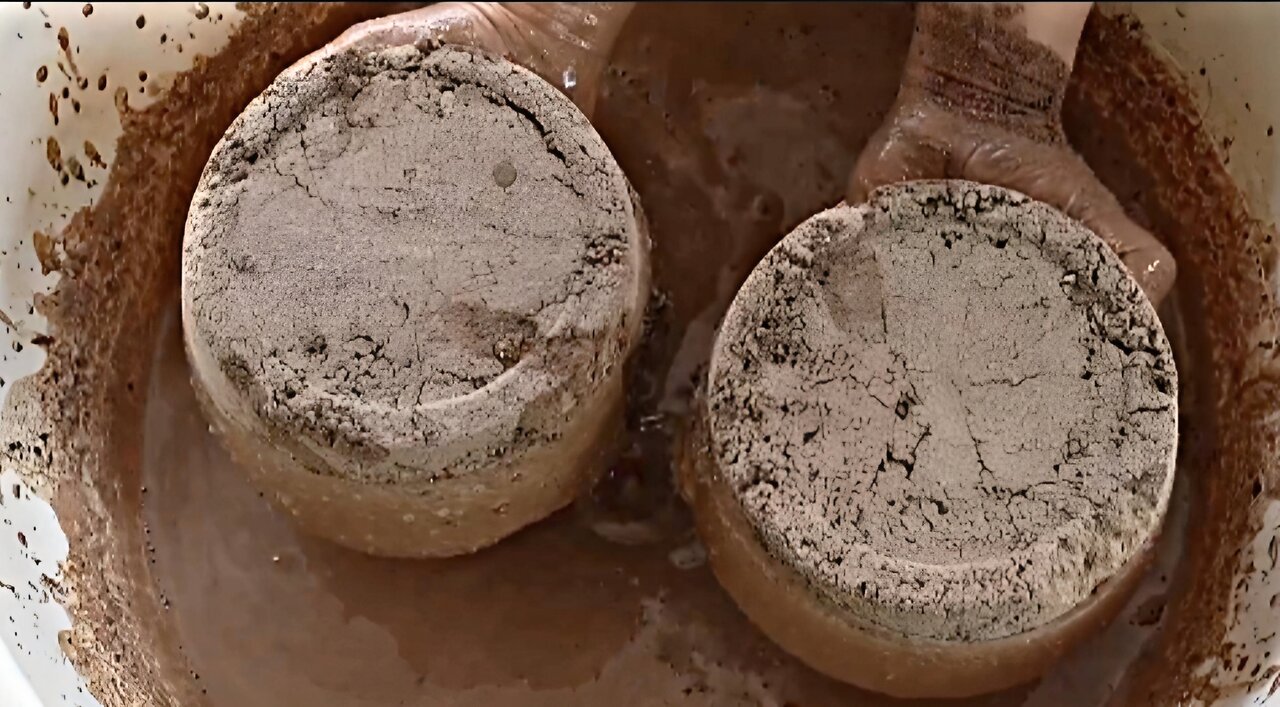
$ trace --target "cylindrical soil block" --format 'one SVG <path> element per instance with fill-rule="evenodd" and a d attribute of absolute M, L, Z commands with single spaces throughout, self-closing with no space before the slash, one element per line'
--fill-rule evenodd
<path fill-rule="evenodd" d="M 1169 345 L 1155 311 L 1116 255 L 1094 233 L 1046 205 L 1007 190 L 965 182 L 918 182 L 879 190 L 864 206 L 840 206 L 811 218 L 785 237 L 750 274 L 727 313 L 716 341 L 699 413 L 685 450 L 681 479 L 718 577 L 749 616 L 778 643 L 822 672 L 867 688 L 907 697 L 972 695 L 1030 681 L 1076 643 L 1114 616 L 1141 575 L 1166 510 L 1173 477 L 1177 435 L 1177 377 Z"/>
<path fill-rule="evenodd" d="M 594 478 L 620 419 L 624 362 L 639 337 L 648 288 L 648 242 L 641 209 L 622 171 L 585 117 L 557 90 L 521 67 L 464 48 L 399 48 L 364 54 L 342 52 L 307 60 L 281 75 L 234 123 L 212 154 L 192 202 L 184 241 L 182 295 L 184 328 L 197 388 L 216 428 L 259 485 L 306 530 L 365 552 L 393 556 L 447 556 L 475 551 L 566 505 Z"/>

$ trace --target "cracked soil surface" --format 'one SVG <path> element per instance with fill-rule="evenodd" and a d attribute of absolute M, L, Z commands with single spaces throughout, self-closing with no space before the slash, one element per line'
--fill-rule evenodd
<path fill-rule="evenodd" d="M 468 49 L 402 47 L 369 54 L 317 55 L 281 75 L 232 125 L 207 164 L 188 217 L 183 260 L 183 323 L 199 390 L 218 431 L 260 486 L 310 531 L 363 551 L 390 556 L 444 556 L 472 552 L 569 503 L 595 476 L 621 412 L 623 363 L 639 336 L 648 289 L 648 241 L 634 192 L 599 136 L 567 98 L 526 70 Z"/>
<path fill-rule="evenodd" d="M 363 463 L 341 471 L 374 481 L 457 474 L 517 447 L 560 436 L 565 401 L 585 398 L 624 357 L 636 312 L 637 280 L 643 280 L 635 211 L 623 176 L 594 132 L 566 116 L 568 104 L 521 70 L 453 48 L 427 54 L 404 47 L 361 59 L 340 55 L 307 65 L 278 81 L 239 118 L 212 156 L 192 209 L 184 252 L 184 296 L 195 330 L 225 375 L 265 421 L 287 432 L 302 432 L 319 448 L 340 446 Z M 447 448 L 452 441 L 458 448 L 424 464 L 381 464 L 398 446 Z M 452 405 L 482 390 L 489 404 Z M 509 96 L 494 87 L 506 79 Z"/>
<path fill-rule="evenodd" d="M 820 595 L 863 621 L 910 637 L 969 641 L 1006 637 L 1046 624 L 1073 608 L 1145 546 L 1158 530 L 1171 486 L 1177 435 L 1176 374 L 1168 342 L 1151 306 L 1113 253 L 1093 234 L 1049 207 L 1007 190 L 961 182 L 930 182 L 880 190 L 865 207 L 837 207 L 808 220 L 783 240 L 752 273 L 727 314 L 713 354 L 708 389 L 712 455 L 770 554 L 802 575 Z"/>

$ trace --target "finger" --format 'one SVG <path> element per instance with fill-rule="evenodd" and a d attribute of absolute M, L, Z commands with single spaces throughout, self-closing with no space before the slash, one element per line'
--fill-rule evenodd
<path fill-rule="evenodd" d="M 933 142 L 919 138 L 895 126 L 889 125 L 873 136 L 858 158 L 847 190 L 846 201 L 852 204 L 864 202 L 873 190 L 884 185 L 923 179 L 943 178 L 948 155 L 944 147 Z"/>
<path fill-rule="evenodd" d="M 372 50 L 393 46 L 414 45 L 423 48 L 429 43 L 438 42 L 475 47 L 503 57 L 532 71 L 567 95 L 589 116 L 594 105 L 600 76 L 604 65 L 603 53 L 607 53 L 631 10 L 630 3 L 591 3 L 579 5 L 567 3 L 476 3 L 455 2 L 438 4 L 412 11 L 373 20 L 354 26 L 328 45 L 325 51 Z"/>
<path fill-rule="evenodd" d="M 491 11 L 500 5 L 501 11 L 510 21 L 505 24 L 494 19 L 501 32 L 511 26 L 525 31 L 512 36 L 504 35 L 507 43 L 518 51 L 523 47 L 530 49 L 516 59 L 566 94 L 589 119 L 592 114 L 607 61 L 618 36 L 635 6 L 635 2 L 539 3 L 480 3 Z"/>
<path fill-rule="evenodd" d="M 974 180 L 1020 191 L 1035 199 L 1052 205 L 1088 226 L 1120 256 L 1148 297 L 1157 307 L 1168 294 L 1176 277 L 1176 265 L 1170 252 L 1148 231 L 1140 227 L 1127 216 L 1119 202 L 1082 159 L 1061 147 L 991 142 L 964 157 L 960 170 L 961 175 Z"/>
<path fill-rule="evenodd" d="M 1158 307 L 1168 295 L 1176 279 L 1176 263 L 1171 252 L 1148 231 L 1139 226 L 1120 210 L 1116 209 L 1105 213 L 1087 218 L 1083 222 L 1108 243 L 1119 255 L 1154 306 Z"/>
<path fill-rule="evenodd" d="M 1106 242 L 1120 257 L 1154 306 L 1159 306 L 1171 290 L 1176 278 L 1176 264 L 1170 251 L 1150 232 L 1133 221 L 1110 190 L 1101 182 L 1083 160 L 1072 153 L 1071 167 L 1062 172 L 1062 183 L 1071 185 L 1071 195 L 1056 204 L 1069 215 L 1081 221 Z"/>
<path fill-rule="evenodd" d="M 576 49 L 591 55 L 607 55 L 635 6 L 634 2 L 515 2 L 502 4 L 505 10 L 524 24 L 544 34 L 555 44 Z"/>
<path fill-rule="evenodd" d="M 507 51 L 500 35 L 482 7 L 474 3 L 454 3 L 438 4 L 412 11 L 370 20 L 351 27 L 325 48 L 331 52 L 350 50 L 372 50 L 389 47 L 409 45 L 422 46 L 432 41 L 471 46 L 504 55 Z"/>

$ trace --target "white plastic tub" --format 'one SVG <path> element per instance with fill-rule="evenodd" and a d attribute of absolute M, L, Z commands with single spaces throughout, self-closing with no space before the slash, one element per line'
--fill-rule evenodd
<path fill-rule="evenodd" d="M 42 273 L 35 234 L 59 234 L 80 209 L 95 204 L 117 163 L 116 142 L 122 132 L 117 91 L 123 89 L 130 108 L 141 109 L 162 97 L 170 80 L 191 68 L 197 57 L 216 53 L 232 39 L 246 14 L 231 3 L 128 3 L 88 5 L 8 3 L 0 11 L 0 145 L 0 309 L 11 321 L 0 325 L 0 443 L 16 428 L 37 428 L 44 415 L 32 400 L 17 406 L 5 402 L 14 382 L 37 373 L 46 361 L 40 339 L 48 324 L 32 306 L 34 298 L 56 291 L 61 273 Z M 1280 7 L 1272 4 L 1106 4 L 1104 12 L 1132 14 L 1159 51 L 1184 77 L 1226 167 L 1247 200 L 1250 213 L 1274 232 L 1272 214 L 1280 210 L 1280 170 L 1273 125 L 1280 122 L 1280 68 L 1274 60 L 1280 28 Z M 117 705 L 131 691 L 126 685 L 97 700 L 65 654 L 71 621 L 62 604 L 70 600 L 60 582 L 63 563 L 74 550 L 47 497 L 52 486 L 39 464 L 32 464 L 29 439 L 25 448 L 0 453 L 0 614 L 11 621 L 0 624 L 0 706 Z M 1203 651 L 1183 703 L 1223 706 L 1280 705 L 1280 611 L 1280 579 L 1274 578 L 1280 541 L 1280 463 L 1274 434 L 1280 426 L 1280 397 L 1259 412 L 1272 431 L 1270 451 L 1246 462 L 1258 485 L 1237 510 L 1239 523 L 1249 531 L 1245 541 L 1226 539 L 1219 548 L 1220 566 L 1234 578 L 1226 595 L 1201 599 L 1222 608 L 1205 614 L 1228 627 L 1225 641 L 1214 650 Z M 1255 343 L 1232 385 L 1244 387 L 1280 374 L 1276 348 L 1277 322 L 1273 312 L 1245 336 Z M 1264 283 L 1272 307 L 1280 293 L 1280 261 L 1274 241 L 1259 250 L 1257 270 L 1238 277 L 1271 278 Z M 89 142 L 102 163 L 71 163 L 67 158 Z M 91 89 L 59 99 L 57 88 L 83 77 Z M 51 120 L 51 95 L 63 117 L 75 113 L 77 120 Z M 69 149 L 51 154 L 49 137 Z M 101 76 L 107 76 L 107 90 L 92 90 Z M 67 49 L 59 38 L 64 27 Z"/>

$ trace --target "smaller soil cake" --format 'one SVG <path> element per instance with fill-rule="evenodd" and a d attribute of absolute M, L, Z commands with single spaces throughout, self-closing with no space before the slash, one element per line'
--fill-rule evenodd
<path fill-rule="evenodd" d="M 585 117 L 554 88 L 521 67 L 467 49 L 402 47 L 369 54 L 340 53 L 308 59 L 283 74 L 239 116 L 212 154 L 193 199 L 185 234 L 182 290 L 184 329 L 197 388 L 218 431 L 262 487 L 307 530 L 365 552 L 393 556 L 448 556 L 490 544 L 567 504 L 592 479 L 620 416 L 623 364 L 639 335 L 648 288 L 648 242 L 639 206 L 622 171 Z"/>
<path fill-rule="evenodd" d="M 1177 379 L 1171 351 L 1155 311 L 1115 254 L 1094 234 L 1050 207 L 1011 191 L 965 182 L 918 182 L 877 191 L 866 205 L 837 207 L 811 218 L 786 237 L 751 273 L 727 313 L 715 344 L 704 396 L 682 460 L 681 478 L 717 575 L 748 615 L 777 642 L 822 672 L 867 688 L 905 697 L 973 695 L 1032 680 L 1070 647 L 1114 616 L 1144 569 L 1171 491 L 1177 434 Z"/>

